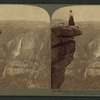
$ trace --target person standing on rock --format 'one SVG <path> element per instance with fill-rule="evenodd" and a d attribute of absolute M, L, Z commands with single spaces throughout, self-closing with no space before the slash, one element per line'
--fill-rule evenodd
<path fill-rule="evenodd" d="M 69 26 L 75 26 L 73 15 L 72 10 L 70 10 L 69 17 Z"/>

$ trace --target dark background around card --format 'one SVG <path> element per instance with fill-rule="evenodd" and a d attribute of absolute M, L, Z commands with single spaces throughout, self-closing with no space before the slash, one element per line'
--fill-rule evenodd
<path fill-rule="evenodd" d="M 7 97 L 0 97 L 0 100 L 100 100 L 100 97 L 71 97 L 73 96 L 69 97 L 57 97 L 59 96 L 55 97 L 54 96 L 48 97 L 47 96 L 45 97 L 46 96 L 40 97 L 35 97 L 37 96 L 33 97 L 34 96 L 26 97 L 22 96 L 20 97 L 16 96 L 16 97 L 11 96 L 13 97 L 10 96 L 10 97 L 5 96 Z"/>
<path fill-rule="evenodd" d="M 0 0 L 0 3 L 5 4 L 3 3 L 14 4 L 12 3 L 19 4 L 32 4 L 36 3 L 41 4 L 100 4 L 100 0 Z"/>
<path fill-rule="evenodd" d="M 95 4 L 100 4 L 100 0 L 0 0 L 0 4 L 90 4 L 94 5 Z M 0 100 L 52 100 L 50 99 L 55 100 L 88 100 L 86 99 L 95 100 L 100 100 L 100 97 L 57 97 L 59 96 L 53 97 L 51 96 L 50 98 L 49 96 L 47 97 L 42 96 L 42 97 L 37 96 L 39 97 L 35 96 L 29 96 L 31 97 L 27 96 L 28 97 L 24 96 L 2 96 L 1 95 Z"/>
<path fill-rule="evenodd" d="M 23 96 L 19 97 L 18 96 L 12 97 L 14 96 L 6 97 L 8 96 L 4 97 L 0 97 L 0 100 L 89 100 L 87 99 L 94 100 L 100 100 L 100 98 L 98 96 L 97 98 L 93 97 L 57 97 L 59 96 L 55 97 L 43 97 L 45 96 L 41 97 L 35 97 L 37 96 L 33 97 L 34 96 L 28 97 L 23 97 L 25 96 L 21 97 Z"/>

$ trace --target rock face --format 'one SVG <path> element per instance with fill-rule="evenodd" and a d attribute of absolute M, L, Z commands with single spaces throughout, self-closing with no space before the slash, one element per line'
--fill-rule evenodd
<path fill-rule="evenodd" d="M 39 88 L 50 88 L 50 32 L 49 27 L 39 28 L 33 28 L 35 27 L 34 22 L 20 22 L 22 23 L 21 26 L 19 21 L 18 23 L 13 21 L 14 22 L 10 22 L 7 26 L 7 22 L 1 24 L 0 28 L 2 31 L 2 33 L 0 37 L 0 71 L 2 74 L 2 75 L 0 74 L 0 88 Z M 29 23 L 28 26 L 30 26 L 30 30 L 29 28 L 26 30 L 27 23 Z M 40 21 L 36 26 L 41 25 Z M 23 27 L 22 25 L 23 23 Z M 4 38 L 4 42 L 3 40 Z"/>
<path fill-rule="evenodd" d="M 88 48 L 89 52 L 91 55 L 90 54 L 90 59 L 88 60 L 88 64 L 85 71 L 84 76 L 84 78 L 93 77 L 93 78 L 97 76 L 100 76 L 100 35 L 96 36 L 95 36 L 93 40 L 88 44 Z"/>
<path fill-rule="evenodd" d="M 45 33 L 47 32 L 48 34 L 48 31 L 44 29 L 40 29 L 42 30 L 36 30 L 25 33 L 20 34 L 16 37 L 15 37 L 8 42 L 7 44 L 7 48 L 10 54 L 9 58 L 7 59 L 6 60 L 6 64 L 3 74 L 4 77 L 10 76 L 14 76 L 22 74 L 28 76 L 27 78 L 26 76 L 27 82 L 28 81 L 32 81 L 31 85 L 33 82 L 36 89 L 37 88 L 48 88 L 49 86 L 49 79 L 48 81 L 49 75 L 49 69 L 50 65 L 48 65 L 49 63 L 49 43 L 48 38 L 49 40 L 49 35 Z M 44 37 L 45 38 L 40 39 L 40 35 L 42 31 L 44 33 L 42 33 Z M 30 78 L 31 79 L 27 79 L 29 76 Z M 45 83 L 42 82 L 45 80 Z M 34 81 L 35 80 L 37 81 Z"/>
<path fill-rule="evenodd" d="M 75 45 L 74 36 L 77 36 L 82 34 L 82 33 L 77 26 L 73 26 L 73 27 L 61 25 L 62 26 L 55 26 L 51 28 L 52 33 L 51 36 L 51 49 L 52 47 L 51 52 L 51 88 L 54 89 L 60 88 L 60 87 L 62 84 L 64 80 L 65 68 L 70 64 L 73 59 L 73 57 L 75 50 Z"/>

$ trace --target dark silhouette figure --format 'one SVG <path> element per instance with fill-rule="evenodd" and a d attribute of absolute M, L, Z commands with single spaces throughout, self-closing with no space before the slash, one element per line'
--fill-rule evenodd
<path fill-rule="evenodd" d="M 72 10 L 70 10 L 69 17 L 69 26 L 75 26 L 74 19 L 73 17 Z"/>

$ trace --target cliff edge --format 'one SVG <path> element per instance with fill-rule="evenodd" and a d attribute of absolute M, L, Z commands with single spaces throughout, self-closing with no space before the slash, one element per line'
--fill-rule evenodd
<path fill-rule="evenodd" d="M 63 25 L 59 26 L 53 26 L 51 29 L 52 33 L 51 34 L 51 88 L 54 89 L 60 88 L 64 80 L 65 70 L 66 67 L 70 64 L 73 59 L 73 57 L 75 50 L 75 45 L 74 36 L 77 36 L 82 34 L 82 33 L 79 28 L 80 27 L 74 26 L 66 26 Z"/>

